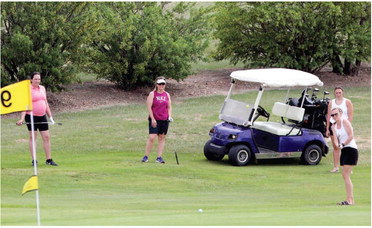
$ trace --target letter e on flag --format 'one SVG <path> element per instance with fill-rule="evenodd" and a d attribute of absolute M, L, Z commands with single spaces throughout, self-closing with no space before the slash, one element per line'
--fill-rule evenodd
<path fill-rule="evenodd" d="M 25 80 L 20 82 L 9 85 L 2 88 L 1 89 L 1 107 L 0 114 L 6 114 L 14 112 L 24 111 L 28 110 L 32 110 L 32 101 L 30 84 L 30 80 Z"/>

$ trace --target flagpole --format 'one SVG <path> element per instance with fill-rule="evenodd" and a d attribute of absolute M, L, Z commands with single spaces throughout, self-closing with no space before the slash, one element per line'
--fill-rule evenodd
<path fill-rule="evenodd" d="M 36 151 L 34 131 L 34 122 L 33 113 L 31 110 L 30 114 L 31 124 L 31 129 L 32 135 L 31 133 L 32 143 L 32 152 L 34 163 L 33 161 L 34 171 L 34 175 L 37 176 L 37 164 Z M 37 188 L 36 191 L 36 197 L 37 215 L 37 222 L 39 227 L 41 225 L 40 220 L 40 209 L 39 196 L 39 192 Z"/>

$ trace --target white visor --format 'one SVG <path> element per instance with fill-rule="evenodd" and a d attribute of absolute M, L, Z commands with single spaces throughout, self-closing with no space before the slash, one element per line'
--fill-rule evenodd
<path fill-rule="evenodd" d="M 157 84 L 164 83 L 165 83 L 167 82 L 163 79 L 160 79 L 156 81 Z"/>

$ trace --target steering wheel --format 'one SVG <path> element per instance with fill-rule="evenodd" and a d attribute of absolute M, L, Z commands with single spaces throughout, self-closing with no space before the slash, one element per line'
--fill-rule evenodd
<path fill-rule="evenodd" d="M 255 121 L 259 116 L 262 116 L 266 118 L 267 118 L 268 121 L 270 117 L 270 113 L 267 112 L 263 107 L 259 105 L 257 108 L 257 110 L 256 110 L 258 115 L 255 117 Z"/>

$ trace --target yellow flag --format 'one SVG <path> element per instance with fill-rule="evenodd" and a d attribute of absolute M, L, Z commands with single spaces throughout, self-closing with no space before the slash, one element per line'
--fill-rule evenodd
<path fill-rule="evenodd" d="M 23 187 L 22 194 L 23 195 L 28 192 L 31 191 L 38 190 L 38 177 L 35 175 L 33 175 L 24 185 Z"/>
<path fill-rule="evenodd" d="M 30 110 L 32 110 L 32 101 L 30 85 L 30 80 L 25 80 L 20 82 L 9 85 L 5 87 L 1 88 L 1 112 L 0 114 L 6 114 L 14 112 Z"/>

